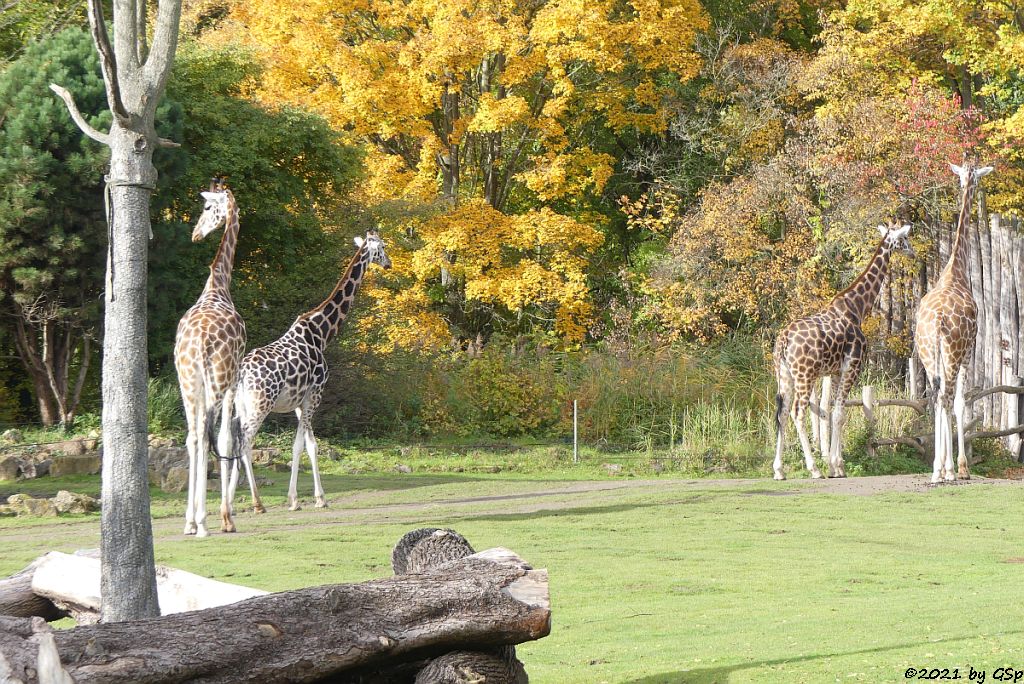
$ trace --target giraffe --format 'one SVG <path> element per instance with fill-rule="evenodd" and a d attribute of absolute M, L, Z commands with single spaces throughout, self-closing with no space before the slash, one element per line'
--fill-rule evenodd
<path fill-rule="evenodd" d="M 831 441 L 828 454 L 822 453 L 829 463 L 829 477 L 846 477 L 841 445 L 845 414 L 844 400 L 860 372 L 865 344 L 861 323 L 873 306 L 888 269 L 889 259 L 894 250 L 912 253 L 907 237 L 911 226 L 878 225 L 882 239 L 867 267 L 850 286 L 840 293 L 820 312 L 794 321 L 781 331 L 776 341 L 774 352 L 775 372 L 779 388 L 776 400 L 777 445 L 773 467 L 775 480 L 785 479 L 782 463 L 786 417 L 791 409 L 807 467 L 814 478 L 823 477 L 814 460 L 804 423 L 804 417 L 817 378 L 832 375 L 832 411 Z"/>
<path fill-rule="evenodd" d="M 232 192 L 221 179 L 213 179 L 208 192 L 201 192 L 205 205 L 192 234 L 192 242 L 198 242 L 223 225 L 224 231 L 219 248 L 210 266 L 210 275 L 198 300 L 182 317 L 177 328 L 174 357 L 188 428 L 189 479 L 184 534 L 208 537 L 206 522 L 207 457 L 212 447 L 218 411 L 222 414 L 217 446 L 221 458 L 222 531 L 234 532 L 234 525 L 226 505 L 228 459 L 231 448 L 229 423 L 234 384 L 246 337 L 245 324 L 235 308 L 230 293 L 230 284 L 239 226 L 238 207 Z"/>
<path fill-rule="evenodd" d="M 961 187 L 961 205 L 949 260 L 932 289 L 922 297 L 917 312 L 915 334 L 916 349 L 933 393 L 935 421 L 935 453 L 931 481 L 969 479 L 969 466 L 965 452 L 964 427 L 966 408 L 965 394 L 966 367 L 974 348 L 977 330 L 977 307 L 972 295 L 968 259 L 968 231 L 973 200 L 980 178 L 992 172 L 992 167 L 975 168 L 974 162 L 969 162 L 962 167 L 950 164 L 951 169 L 959 176 Z M 953 473 L 952 456 L 952 432 L 949 413 L 951 397 L 957 424 L 958 473 Z"/>
<path fill-rule="evenodd" d="M 299 316 L 287 331 L 275 342 L 247 353 L 240 366 L 235 398 L 235 418 L 232 424 L 244 463 L 248 464 L 254 436 L 268 414 L 295 412 L 298 423 L 293 449 L 292 465 L 288 496 L 290 510 L 298 510 L 297 477 L 303 445 L 310 459 L 317 507 L 325 507 L 326 503 L 317 465 L 317 444 L 312 428 L 312 418 L 319 405 L 328 376 L 328 370 L 324 353 L 327 344 L 347 317 L 359 286 L 370 264 L 375 262 L 387 270 L 392 266 L 378 232 L 371 229 L 364 238 L 354 238 L 357 250 L 331 294 L 319 306 Z M 227 500 L 232 501 L 238 475 L 237 466 L 233 471 Z"/>

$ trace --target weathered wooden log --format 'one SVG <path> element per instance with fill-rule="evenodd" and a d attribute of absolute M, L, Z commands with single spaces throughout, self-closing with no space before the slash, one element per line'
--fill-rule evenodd
<path fill-rule="evenodd" d="M 395 575 L 420 572 L 472 555 L 475 550 L 464 537 L 452 529 L 430 528 L 421 528 L 407 533 L 401 538 L 392 551 L 392 565 Z"/>
<path fill-rule="evenodd" d="M 516 660 L 510 661 L 505 658 L 492 654 L 470 651 L 453 651 L 433 660 L 416 675 L 415 684 L 509 684 L 526 684 L 528 680 L 520 662 Z"/>
<path fill-rule="evenodd" d="M 144 620 L 92 625 L 51 633 L 62 668 L 73 682 L 137 683 L 202 682 L 308 682 L 393 663 L 426 658 L 454 650 L 482 650 L 544 637 L 551 630 L 546 570 L 534 570 L 507 549 L 492 549 L 418 574 L 404 575 L 352 585 L 330 585 L 260 596 L 226 606 Z M 11 679 L 37 683 L 35 664 L 44 640 L 37 634 L 41 622 L 18 618 L 0 618 L 0 655 Z"/>
<path fill-rule="evenodd" d="M 23 617 L 38 616 L 51 621 L 71 614 L 80 625 L 97 622 L 100 612 L 100 563 L 97 550 L 84 550 L 72 555 L 56 552 L 50 552 L 39 558 L 23 571 L 5 580 L 0 580 L 0 614 Z M 216 581 L 173 568 L 157 566 L 157 576 L 159 603 L 163 615 L 226 605 L 243 599 L 267 594 L 262 590 Z M 29 596 L 35 597 L 28 603 Z"/>
<path fill-rule="evenodd" d="M 0 580 L 0 615 L 19 617 L 30 617 L 37 616 L 49 621 L 60 619 L 68 615 L 56 606 L 48 599 L 35 594 L 32 589 L 32 579 L 36 570 L 43 561 L 43 556 L 35 560 L 23 570 L 8 577 Z"/>

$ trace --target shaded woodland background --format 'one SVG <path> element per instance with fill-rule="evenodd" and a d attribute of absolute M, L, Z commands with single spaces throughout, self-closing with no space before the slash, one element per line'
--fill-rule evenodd
<path fill-rule="evenodd" d="M 200 292 L 217 240 L 191 245 L 188 234 L 210 175 L 226 174 L 242 209 L 233 293 L 253 347 L 277 337 L 297 315 L 322 301 L 352 252 L 351 237 L 380 225 L 396 268 L 368 282 L 332 357 L 332 386 L 318 420 L 320 434 L 397 439 L 540 439 L 567 433 L 573 398 L 583 406 L 583 439 L 646 449 L 656 445 L 761 458 L 770 429 L 770 342 L 781 325 L 820 306 L 859 273 L 877 244 L 876 225 L 892 219 L 912 223 L 916 260 L 898 258 L 867 328 L 872 351 L 865 379 L 892 393 L 907 391 L 915 304 L 945 260 L 958 192 L 947 164 L 972 154 L 997 170 L 984 180 L 972 241 L 974 287 L 983 312 L 973 374 L 977 387 L 1021 376 L 1020 323 L 1023 302 L 1020 217 L 1024 204 L 1024 3 L 1017 0 L 446 0 L 329 0 L 319 3 L 186 1 L 183 43 L 158 121 L 163 135 L 185 144 L 159 153 L 160 187 L 154 198 L 150 307 L 151 421 L 155 429 L 181 430 L 171 356 L 176 321 Z M 106 236 L 102 205 L 103 151 L 81 136 L 46 85 L 56 80 L 72 90 L 85 114 L 104 111 L 102 83 L 78 2 L 12 0 L 0 16 L 0 425 L 31 423 L 93 425 L 97 420 L 101 288 Z M 1009 425 L 1018 409 L 992 397 L 974 407 L 985 425 Z"/>

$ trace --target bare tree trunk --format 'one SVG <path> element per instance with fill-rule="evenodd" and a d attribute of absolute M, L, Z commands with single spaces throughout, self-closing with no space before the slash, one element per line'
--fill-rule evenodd
<path fill-rule="evenodd" d="M 151 160 L 157 146 L 176 146 L 156 136 L 154 116 L 172 66 L 177 43 L 181 0 L 159 0 L 151 45 L 147 37 L 145 0 L 113 0 L 114 41 L 110 40 L 99 0 L 89 0 L 90 27 L 98 53 L 113 121 L 109 133 L 97 132 L 79 113 L 71 94 L 55 83 L 50 86 L 67 104 L 70 114 L 87 136 L 111 148 L 111 165 L 108 179 L 109 243 L 105 297 L 105 326 L 102 383 L 104 444 L 101 535 L 103 621 L 112 622 L 159 615 L 154 562 L 147 473 L 147 360 L 146 313 L 150 194 L 155 187 L 157 174 Z"/>
<path fill-rule="evenodd" d="M 35 342 L 37 335 L 35 328 L 22 317 L 19 312 L 15 311 L 15 345 L 18 355 L 27 374 L 31 380 L 42 424 L 46 426 L 55 425 L 58 421 L 58 413 L 51 394 L 48 380 L 40 358 L 36 351 Z"/>
<path fill-rule="evenodd" d="M 150 155 L 139 155 L 133 150 L 140 136 L 116 127 L 111 131 L 112 177 L 125 184 L 111 188 L 112 224 L 106 287 L 102 392 L 103 403 L 102 416 L 105 448 L 102 469 L 102 501 L 101 536 L 103 619 L 110 622 L 160 615 L 156 590 L 148 482 L 147 351 L 146 310 L 150 188 L 155 181 Z"/>

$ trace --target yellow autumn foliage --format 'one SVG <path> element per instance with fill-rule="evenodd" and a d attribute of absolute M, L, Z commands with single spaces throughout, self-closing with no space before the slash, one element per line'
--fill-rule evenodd
<path fill-rule="evenodd" d="M 257 48 L 268 66 L 259 97 L 270 103 L 297 103 L 317 111 L 368 148 L 365 179 L 357 195 L 372 211 L 400 199 L 434 211 L 392 216 L 390 226 L 408 236 L 408 269 L 396 267 L 393 280 L 419 292 L 404 295 L 387 317 L 369 319 L 387 328 L 391 341 L 409 342 L 408 328 L 419 325 L 435 343 L 445 322 L 454 338 L 529 322 L 573 342 L 582 340 L 593 312 L 586 280 L 589 257 L 601 242 L 601 231 L 546 206 L 557 201 L 562 212 L 584 209 L 580 198 L 601 193 L 612 174 L 616 159 L 589 143 L 594 127 L 659 134 L 667 127 L 666 101 L 673 83 L 696 76 L 701 62 L 693 47 L 696 33 L 709 25 L 699 0 L 316 0 L 285 4 L 272 0 L 237 0 L 218 33 Z"/>

